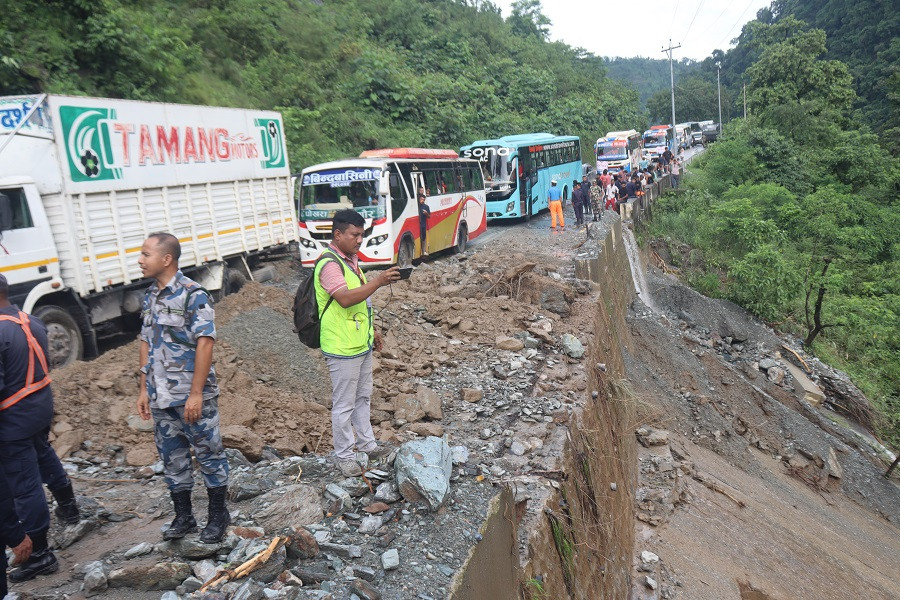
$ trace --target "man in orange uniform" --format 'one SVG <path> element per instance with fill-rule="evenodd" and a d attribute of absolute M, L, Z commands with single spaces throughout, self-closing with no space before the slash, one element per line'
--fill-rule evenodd
<path fill-rule="evenodd" d="M 551 228 L 552 230 L 556 231 L 558 218 L 561 230 L 564 231 L 565 226 L 562 207 L 561 194 L 561 189 L 557 185 L 557 181 L 552 179 L 548 195 L 548 200 L 552 223 Z"/>

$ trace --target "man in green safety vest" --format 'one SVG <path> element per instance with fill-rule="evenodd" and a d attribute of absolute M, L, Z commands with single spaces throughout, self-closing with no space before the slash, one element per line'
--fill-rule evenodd
<path fill-rule="evenodd" d="M 361 466 L 355 459 L 354 445 L 372 459 L 379 459 L 390 451 L 389 447 L 377 444 L 370 421 L 370 402 L 373 385 L 372 368 L 372 350 L 381 350 L 382 342 L 380 332 L 374 328 L 370 296 L 379 288 L 400 279 L 399 267 L 394 266 L 367 279 L 358 265 L 358 252 L 362 244 L 365 225 L 365 219 L 351 208 L 336 212 L 333 218 L 332 243 L 317 262 L 313 274 L 321 328 L 320 341 L 332 381 L 332 428 L 334 449 L 339 469 L 345 477 L 361 475 Z"/>

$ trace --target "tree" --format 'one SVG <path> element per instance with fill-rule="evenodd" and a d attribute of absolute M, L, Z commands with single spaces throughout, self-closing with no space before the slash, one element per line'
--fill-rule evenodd
<path fill-rule="evenodd" d="M 535 36 L 543 40 L 549 39 L 549 28 L 552 23 L 543 13 L 540 0 L 516 0 L 512 5 L 512 9 L 511 14 L 507 21 L 511 26 L 513 33 L 524 37 Z"/>
<path fill-rule="evenodd" d="M 856 97 L 852 87 L 852 77 L 847 66 L 839 61 L 819 59 L 826 52 L 826 34 L 821 29 L 797 33 L 784 41 L 769 46 L 762 54 L 759 60 L 746 70 L 750 81 L 748 92 L 748 109 L 752 112 L 761 114 L 775 106 L 803 106 L 806 112 L 816 115 L 831 111 L 840 115 L 847 115 Z"/>

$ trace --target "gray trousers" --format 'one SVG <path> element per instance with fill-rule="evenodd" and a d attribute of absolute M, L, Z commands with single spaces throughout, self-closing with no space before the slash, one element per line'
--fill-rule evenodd
<path fill-rule="evenodd" d="M 358 357 L 345 359 L 325 356 L 331 377 L 333 390 L 332 401 L 332 424 L 334 451 L 338 460 L 353 460 L 355 456 L 353 447 L 355 443 L 358 450 L 365 451 L 373 449 L 376 444 L 370 420 L 370 403 L 373 386 L 372 363 L 372 351 Z"/>

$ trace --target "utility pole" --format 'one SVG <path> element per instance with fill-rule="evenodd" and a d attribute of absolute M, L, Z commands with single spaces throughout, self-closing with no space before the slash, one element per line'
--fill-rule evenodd
<path fill-rule="evenodd" d="M 746 84 L 744 81 L 743 86 L 743 117 L 746 121 L 747 114 L 746 93 Z"/>
<path fill-rule="evenodd" d="M 668 52 L 670 67 L 671 91 L 671 100 L 672 116 L 671 127 L 673 127 L 673 132 L 676 123 L 675 118 L 675 110 L 674 87 L 674 76 L 672 56 L 672 51 L 681 47 L 681 45 L 676 46 L 672 46 L 672 42 L 670 37 L 670 44 L 669 48 L 665 48 L 661 51 Z"/>
<path fill-rule="evenodd" d="M 722 112 L 721 95 L 720 72 L 721 66 L 721 62 L 716 62 L 717 70 L 717 77 L 718 99 L 719 120 L 719 124 L 720 130 L 722 125 Z"/>

